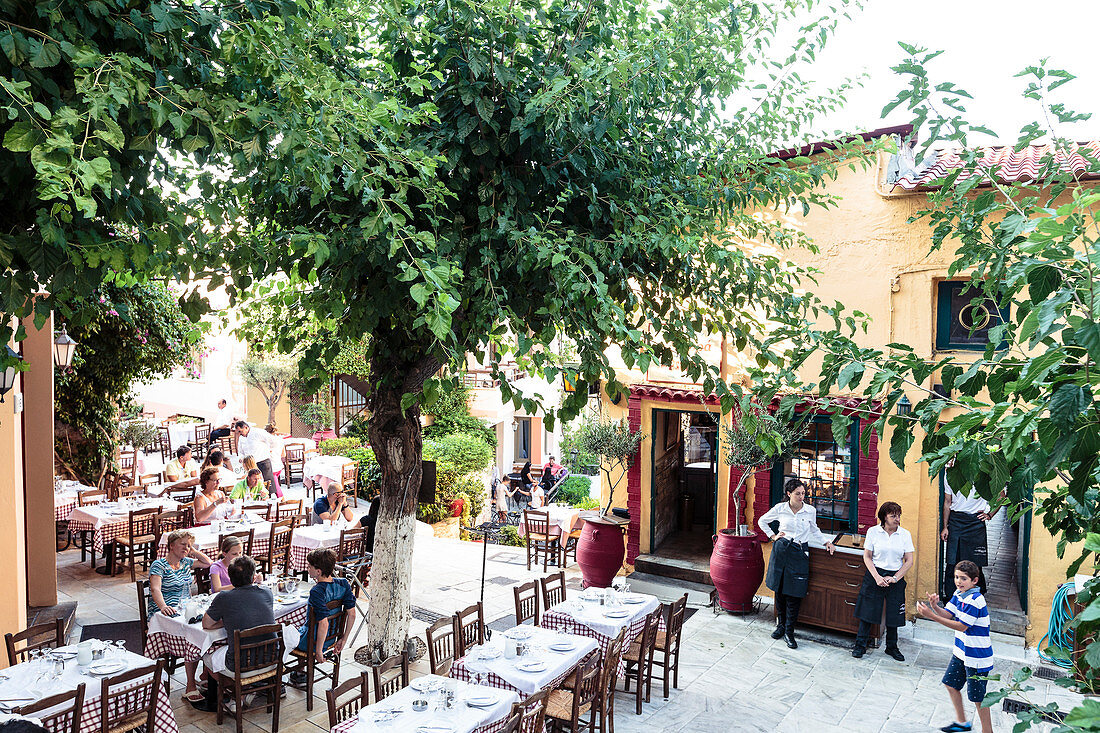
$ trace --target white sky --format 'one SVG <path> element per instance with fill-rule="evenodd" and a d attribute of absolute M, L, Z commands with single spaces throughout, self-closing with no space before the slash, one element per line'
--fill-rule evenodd
<path fill-rule="evenodd" d="M 1049 65 L 1075 74 L 1078 78 L 1053 92 L 1073 110 L 1093 113 L 1092 120 L 1059 130 L 1077 140 L 1100 139 L 1100 70 L 1095 60 L 1096 27 L 1100 17 L 1100 3 L 1095 0 L 1044 0 L 1038 3 L 1013 0 L 921 0 L 911 4 L 892 0 L 865 0 L 865 7 L 852 21 L 842 24 L 808 77 L 828 85 L 865 71 L 870 74 L 863 88 L 850 92 L 844 108 L 821 120 L 821 129 L 858 132 L 911 121 L 909 113 L 899 108 L 883 121 L 880 111 L 907 83 L 889 70 L 906 56 L 897 41 L 946 52 L 934 61 L 928 70 L 934 82 L 952 81 L 975 97 L 966 103 L 971 123 L 981 123 L 996 132 L 1002 143 L 1015 143 L 1020 126 L 1039 118 L 1039 105 L 1022 97 L 1027 81 L 1013 75 L 1044 57 L 1050 57 Z M 985 138 L 973 142 L 992 143 Z"/>

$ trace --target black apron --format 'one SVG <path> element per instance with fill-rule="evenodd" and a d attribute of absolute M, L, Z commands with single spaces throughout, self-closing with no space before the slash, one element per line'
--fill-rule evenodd
<path fill-rule="evenodd" d="M 796 543 L 784 537 L 773 542 L 766 579 L 766 586 L 774 592 L 803 599 L 808 592 L 809 558 L 809 546 L 805 543 Z"/>
<path fill-rule="evenodd" d="M 905 625 L 905 596 L 906 582 L 904 578 L 883 588 L 876 583 L 871 573 L 867 570 L 863 578 L 853 615 L 859 620 L 871 624 L 879 624 L 883 617 L 883 609 L 885 605 L 885 626 L 897 628 Z M 885 577 L 893 576 L 898 571 L 888 571 L 876 568 L 880 576 Z"/>
<path fill-rule="evenodd" d="M 948 518 L 948 538 L 946 542 L 946 549 L 945 560 L 947 568 L 953 568 L 959 561 L 970 560 L 980 567 L 985 567 L 988 563 L 988 553 L 986 527 L 986 523 L 979 519 L 978 515 L 952 511 Z"/>

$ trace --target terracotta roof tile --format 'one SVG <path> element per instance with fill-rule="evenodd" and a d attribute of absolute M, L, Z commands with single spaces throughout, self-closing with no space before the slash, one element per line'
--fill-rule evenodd
<path fill-rule="evenodd" d="M 1011 146 L 994 146 L 981 148 L 982 155 L 977 164 L 983 169 L 993 171 L 998 181 L 1006 183 L 1037 181 L 1052 172 L 1047 166 L 1053 164 L 1058 170 L 1075 174 L 1082 180 L 1100 180 L 1100 140 L 1076 143 L 1072 152 L 1056 151 L 1049 145 L 1032 145 L 1018 152 Z M 945 149 L 932 151 L 923 161 L 915 163 L 912 153 L 904 149 L 891 157 L 886 184 L 894 189 L 923 190 L 937 187 L 940 180 L 953 171 L 965 167 L 958 150 Z"/>

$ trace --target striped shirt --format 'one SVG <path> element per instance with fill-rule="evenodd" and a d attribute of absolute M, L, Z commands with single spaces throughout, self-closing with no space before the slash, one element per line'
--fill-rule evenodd
<path fill-rule="evenodd" d="M 965 592 L 957 590 L 944 608 L 968 628 L 963 631 L 955 631 L 953 655 L 962 661 L 965 667 L 983 673 L 991 670 L 993 653 L 990 638 L 990 623 L 986 600 L 976 586 Z"/>

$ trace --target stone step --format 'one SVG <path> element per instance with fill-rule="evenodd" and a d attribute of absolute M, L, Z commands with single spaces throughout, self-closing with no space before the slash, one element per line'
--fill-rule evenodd
<path fill-rule="evenodd" d="M 681 598 L 687 592 L 689 606 L 700 608 L 709 606 L 711 602 L 711 595 L 714 590 L 713 586 L 637 571 L 627 577 L 631 592 L 639 592 L 654 595 L 664 604 Z"/>
<path fill-rule="evenodd" d="M 77 601 L 66 601 L 52 606 L 32 607 L 27 607 L 27 621 L 28 627 L 40 624 L 52 623 L 59 618 L 64 619 L 64 628 L 66 639 L 72 629 L 76 615 Z"/>
<path fill-rule="evenodd" d="M 1021 611 L 1010 610 L 995 608 L 990 608 L 990 631 L 1011 636 L 1024 637 L 1028 623 L 1027 615 Z"/>
<path fill-rule="evenodd" d="M 676 579 L 713 587 L 709 571 L 709 562 L 670 558 L 649 554 L 642 554 L 637 557 L 634 564 L 637 571 L 653 575 Z"/>

